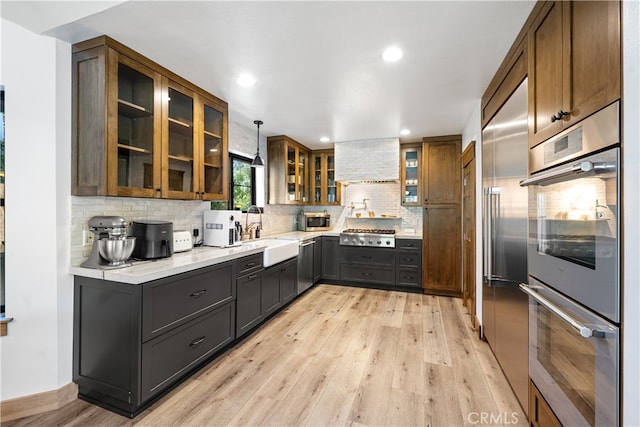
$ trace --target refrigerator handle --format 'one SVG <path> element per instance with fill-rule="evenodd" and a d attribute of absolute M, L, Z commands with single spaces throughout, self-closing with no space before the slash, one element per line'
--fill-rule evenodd
<path fill-rule="evenodd" d="M 484 203 L 485 209 L 483 221 L 484 235 L 484 249 L 485 255 L 484 259 L 485 263 L 484 268 L 484 277 L 489 281 L 493 276 L 494 264 L 493 253 L 494 249 L 493 247 L 494 239 L 496 214 L 499 213 L 500 203 L 500 187 L 485 187 L 483 191 Z"/>

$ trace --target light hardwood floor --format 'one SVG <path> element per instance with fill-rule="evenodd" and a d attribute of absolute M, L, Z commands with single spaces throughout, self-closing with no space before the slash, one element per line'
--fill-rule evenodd
<path fill-rule="evenodd" d="M 319 284 L 257 330 L 252 335 L 206 366 L 133 420 L 128 419 L 79 400 L 53 412 L 4 423 L 1 427 L 36 426 L 212 426 L 216 425 L 295 426 L 400 426 L 527 425 L 526 419 L 487 344 L 477 338 L 460 299 Z"/>

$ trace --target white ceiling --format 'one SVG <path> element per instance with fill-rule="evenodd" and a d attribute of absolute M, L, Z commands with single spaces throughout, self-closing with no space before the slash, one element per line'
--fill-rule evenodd
<path fill-rule="evenodd" d="M 291 1 L 281 2 L 259 1 L 145 1 L 43 2 L 2 0 L 2 16 L 34 31 L 72 43 L 103 34 L 107 34 L 228 102 L 233 119 L 252 127 L 254 118 L 265 121 L 260 133 L 267 135 L 285 134 L 312 148 L 332 146 L 318 141 L 322 135 L 334 141 L 397 137 L 401 128 L 410 128 L 411 136 L 401 139 L 414 140 L 427 136 L 461 133 L 477 105 L 480 98 L 534 5 L 535 1 L 408 1 L 347 2 Z M 396 63 L 384 63 L 379 56 L 388 45 L 396 45 L 404 49 L 404 57 Z M 252 73 L 258 81 L 253 88 L 241 88 L 234 81 L 242 72 Z"/>

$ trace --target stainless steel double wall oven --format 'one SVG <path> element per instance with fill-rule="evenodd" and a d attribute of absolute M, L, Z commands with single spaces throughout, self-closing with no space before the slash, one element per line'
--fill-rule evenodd
<path fill-rule="evenodd" d="M 619 101 L 530 150 L 530 177 L 520 184 L 529 187 L 528 283 L 520 286 L 529 297 L 529 375 L 563 425 L 590 425 L 613 426 L 619 424 L 619 394 L 620 256 L 620 147 Z"/>

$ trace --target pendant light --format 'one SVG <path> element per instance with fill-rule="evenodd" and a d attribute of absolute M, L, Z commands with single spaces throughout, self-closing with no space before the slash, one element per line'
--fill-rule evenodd
<path fill-rule="evenodd" d="M 251 163 L 251 167 L 263 167 L 264 163 L 260 156 L 259 151 L 259 145 L 260 141 L 259 136 L 259 130 L 260 126 L 264 123 L 260 120 L 255 120 L 253 123 L 257 125 L 257 149 L 255 157 Z"/>

